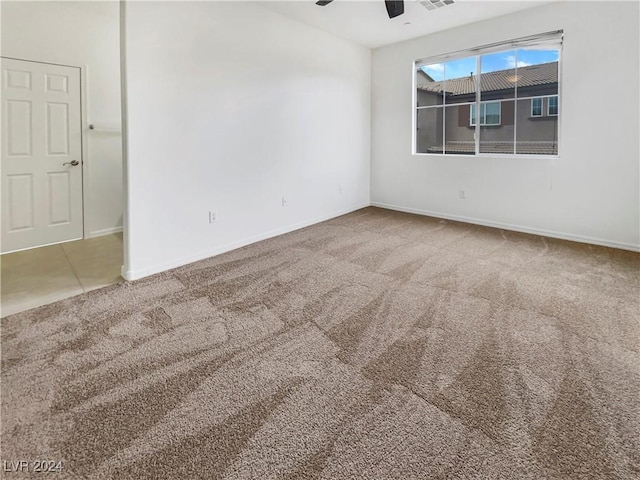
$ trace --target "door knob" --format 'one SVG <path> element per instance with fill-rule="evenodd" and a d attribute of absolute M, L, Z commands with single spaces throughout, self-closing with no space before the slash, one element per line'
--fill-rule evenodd
<path fill-rule="evenodd" d="M 68 165 L 75 166 L 79 165 L 79 161 L 75 160 L 74 160 L 70 162 L 66 162 L 62 164 L 63 166 Z"/>

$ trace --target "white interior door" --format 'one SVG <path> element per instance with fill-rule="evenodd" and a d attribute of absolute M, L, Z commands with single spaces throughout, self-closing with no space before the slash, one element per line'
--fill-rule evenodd
<path fill-rule="evenodd" d="M 79 68 L 1 58 L 2 86 L 2 136 L 1 183 L 2 215 L 1 246 L 2 253 L 83 238 L 80 73 Z"/>

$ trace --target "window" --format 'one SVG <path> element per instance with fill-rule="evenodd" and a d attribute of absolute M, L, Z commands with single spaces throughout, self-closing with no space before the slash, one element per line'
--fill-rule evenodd
<path fill-rule="evenodd" d="M 455 155 L 545 155 L 556 156 L 558 152 L 559 98 L 559 75 L 562 32 L 558 31 L 421 60 L 415 61 L 415 123 L 413 153 L 418 154 Z"/>
<path fill-rule="evenodd" d="M 550 116 L 557 116 L 558 114 L 558 96 L 553 96 L 548 98 L 548 109 L 547 114 Z"/>
<path fill-rule="evenodd" d="M 500 125 L 501 113 L 501 102 L 482 102 L 480 105 L 480 125 L 486 126 L 487 125 Z M 472 103 L 470 111 L 470 125 L 475 127 L 476 119 L 476 105 Z"/>
<path fill-rule="evenodd" d="M 539 117 L 543 115 L 543 98 L 541 97 L 531 98 L 531 117 Z"/>

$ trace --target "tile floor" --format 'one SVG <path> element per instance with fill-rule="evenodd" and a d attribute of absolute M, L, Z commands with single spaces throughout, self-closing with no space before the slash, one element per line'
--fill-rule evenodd
<path fill-rule="evenodd" d="M 2 255 L 0 258 L 1 270 L 0 316 L 4 317 L 11 314 L 30 309 L 112 284 L 123 279 L 120 275 L 123 258 L 122 234 L 118 233 L 94 238 L 81 240 Z"/>

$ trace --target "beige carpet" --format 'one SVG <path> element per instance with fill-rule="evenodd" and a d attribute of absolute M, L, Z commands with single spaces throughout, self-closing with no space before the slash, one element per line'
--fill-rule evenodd
<path fill-rule="evenodd" d="M 136 282 L 112 286 L 2 320 L 2 461 L 64 460 L 62 475 L 33 478 L 230 479 L 571 479 L 640 478 L 640 340 L 639 313 L 640 263 L 638 254 L 369 208 L 302 230 Z M 4 473 L 5 478 L 21 478 L 20 474 Z"/>

